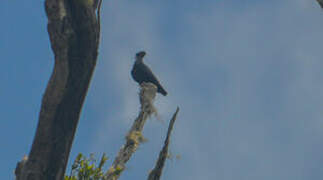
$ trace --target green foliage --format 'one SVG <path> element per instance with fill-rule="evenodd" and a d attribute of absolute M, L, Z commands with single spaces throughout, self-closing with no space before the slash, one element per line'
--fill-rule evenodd
<path fill-rule="evenodd" d="M 80 153 L 76 158 L 72 166 L 70 175 L 68 176 L 66 175 L 64 179 L 65 180 L 100 180 L 103 178 L 104 174 L 104 171 L 103 173 L 102 168 L 107 160 L 108 159 L 106 155 L 104 153 L 97 167 L 95 158 L 93 154 L 90 154 L 90 157 L 88 158 L 84 156 Z"/>

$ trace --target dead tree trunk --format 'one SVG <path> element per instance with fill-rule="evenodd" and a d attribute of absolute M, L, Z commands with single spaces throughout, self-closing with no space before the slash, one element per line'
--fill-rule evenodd
<path fill-rule="evenodd" d="M 140 144 L 144 139 L 142 135 L 142 131 L 144 127 L 146 120 L 154 113 L 156 113 L 156 110 L 153 104 L 153 102 L 156 96 L 157 91 L 157 87 L 153 84 L 145 82 L 141 84 L 141 88 L 139 96 L 141 106 L 140 111 L 138 116 L 135 120 L 133 124 L 126 137 L 126 142 L 121 148 L 114 161 L 112 165 L 105 175 L 104 180 L 117 180 L 125 168 L 125 165 L 138 148 Z"/>
<path fill-rule="evenodd" d="M 101 1 L 95 0 L 45 0 L 45 7 L 48 18 L 48 31 L 52 48 L 55 58 L 55 66 L 43 97 L 37 130 L 35 135 L 30 153 L 26 162 L 18 164 L 16 171 L 16 176 L 18 180 L 61 180 L 64 178 L 65 170 L 81 110 L 97 60 L 100 34 L 100 9 Z"/>

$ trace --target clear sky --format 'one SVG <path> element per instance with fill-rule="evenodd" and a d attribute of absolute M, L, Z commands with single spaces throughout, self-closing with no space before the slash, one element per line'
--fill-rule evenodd
<path fill-rule="evenodd" d="M 312 180 L 323 179 L 323 57 L 322 53 L 323 31 L 323 11 L 314 0 L 274 0 L 270 1 L 258 0 L 206 0 L 202 1 L 184 0 L 175 1 L 120 0 L 116 1 L 104 1 L 102 9 L 102 40 L 100 46 L 98 62 L 84 106 L 70 157 L 72 161 L 79 152 L 86 154 L 93 152 L 99 157 L 105 151 L 110 158 L 108 166 L 124 141 L 124 136 L 130 127 L 139 110 L 138 94 L 138 86 L 131 78 L 130 73 L 135 53 L 140 50 L 147 50 L 145 61 L 153 70 L 169 93 L 167 97 L 157 96 L 156 103 L 162 121 L 153 118 L 147 122 L 143 133 L 149 142 L 142 144 L 129 162 L 126 170 L 120 179 L 146 179 L 149 170 L 153 167 L 163 143 L 169 120 L 177 105 L 181 108 L 172 136 L 170 150 L 173 155 L 180 155 L 181 159 L 168 160 L 164 170 L 163 179 L 176 180 L 180 179 L 191 180 L 236 180 Z M 0 107 L 1 120 L 0 125 L 0 179 L 14 179 L 13 172 L 17 161 L 29 152 L 37 124 L 41 98 L 52 70 L 54 62 L 46 28 L 47 22 L 43 1 L 11 0 L 2 0 L 0 4 L 0 20 L 2 24 L 0 30 L 0 94 L 1 98 Z"/>

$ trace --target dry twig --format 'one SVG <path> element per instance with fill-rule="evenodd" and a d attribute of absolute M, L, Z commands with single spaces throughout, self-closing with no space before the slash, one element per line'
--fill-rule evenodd
<path fill-rule="evenodd" d="M 148 177 L 148 180 L 159 180 L 161 176 L 162 172 L 166 159 L 168 155 L 168 149 L 170 138 L 171 133 L 177 116 L 178 111 L 179 113 L 179 108 L 177 107 L 176 111 L 173 116 L 169 124 L 169 125 L 166 138 L 164 144 L 164 145 L 161 151 L 160 152 L 158 159 L 154 168 L 150 173 Z"/>

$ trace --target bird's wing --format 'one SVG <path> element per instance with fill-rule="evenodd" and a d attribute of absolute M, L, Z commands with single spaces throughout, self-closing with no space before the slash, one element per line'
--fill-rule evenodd
<path fill-rule="evenodd" d="M 151 70 L 147 65 L 143 64 L 142 63 L 141 71 L 142 69 L 143 77 L 145 77 L 145 81 L 150 82 L 158 86 L 160 85 L 159 81 L 158 80 Z"/>

